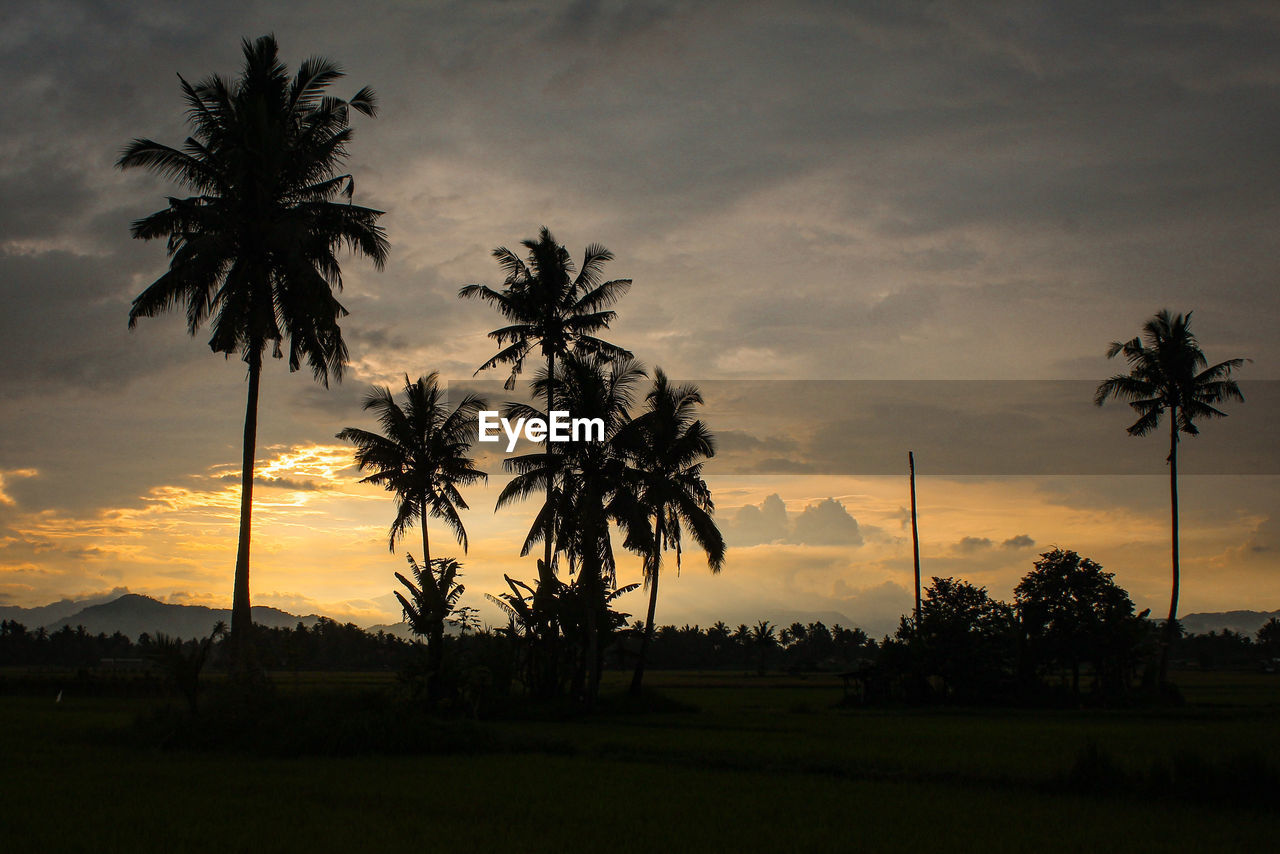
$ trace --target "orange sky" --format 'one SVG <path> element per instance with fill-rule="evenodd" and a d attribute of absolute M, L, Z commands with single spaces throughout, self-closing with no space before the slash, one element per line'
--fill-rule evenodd
<path fill-rule="evenodd" d="M 679 578 L 670 556 L 659 615 L 671 622 L 743 621 L 756 614 L 843 614 L 853 622 L 884 632 L 910 604 L 911 560 L 905 477 L 791 476 L 713 476 L 721 524 L 732 546 L 722 574 L 713 578 L 695 552 L 688 552 Z M 1141 606 L 1161 610 L 1167 600 L 1168 526 L 1163 477 L 954 478 L 921 477 L 919 487 L 924 574 L 964 576 L 1005 598 L 1039 552 L 1057 544 L 1091 556 L 1113 572 Z M 29 546 L 29 560 L 6 562 L 0 582 L 13 599 L 35 602 L 122 586 L 170 601 L 226 606 L 237 532 L 238 485 L 233 462 L 185 474 L 147 492 L 140 506 L 100 509 L 79 515 L 50 512 L 18 513 L 5 543 Z M 258 469 L 252 579 L 254 601 L 299 613 L 324 612 L 366 624 L 395 621 L 392 572 L 403 569 L 403 551 L 421 552 L 416 530 L 390 555 L 385 544 L 393 503 L 383 491 L 355 483 L 349 448 L 337 444 L 266 448 Z M 1262 514 L 1247 511 L 1247 498 L 1276 490 L 1276 477 L 1191 477 L 1183 488 L 1183 612 L 1266 606 L 1280 600 L 1280 577 L 1274 572 Z M 480 595 L 503 591 L 502 573 L 531 578 L 531 561 L 515 554 L 534 507 L 491 511 L 502 476 L 466 494 L 473 509 L 464 516 L 472 547 L 463 560 L 468 601 L 492 621 L 498 614 Z M 799 534 L 741 547 L 757 537 L 740 525 L 741 508 L 779 495 L 792 521 L 806 508 L 833 497 L 857 522 L 857 543 L 823 540 L 811 545 Z M 435 555 L 462 553 L 437 523 L 432 529 Z M 620 581 L 638 580 L 638 563 L 628 557 Z M 9 472 L 5 478 L 39 478 L 38 471 Z M 638 595 L 626 607 L 640 611 Z"/>

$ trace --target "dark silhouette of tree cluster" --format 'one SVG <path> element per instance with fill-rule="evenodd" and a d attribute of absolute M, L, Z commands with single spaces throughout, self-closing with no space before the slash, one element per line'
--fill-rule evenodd
<path fill-rule="evenodd" d="M 1007 604 L 991 597 L 985 589 L 959 579 L 935 577 L 925 591 L 918 622 L 904 615 L 895 636 L 884 641 L 879 667 L 874 674 L 874 694 L 895 691 L 906 697 L 975 701 L 1039 694 L 1046 687 L 1064 683 L 1075 698 L 1082 694 L 1082 669 L 1092 674 L 1092 693 L 1103 698 L 1123 695 L 1135 681 L 1152 628 L 1145 611 L 1136 615 L 1131 599 L 1097 563 L 1072 551 L 1056 548 L 1042 554 L 1015 589 L 1015 603 Z"/>
<path fill-rule="evenodd" d="M 1037 677 L 1047 670 L 1066 668 L 1070 672 L 1072 692 L 1079 694 L 1081 666 L 1086 663 L 1091 665 L 1099 687 L 1111 694 L 1122 693 L 1137 664 L 1136 653 L 1148 632 L 1147 611 L 1134 615 L 1135 607 L 1127 593 L 1114 582 L 1114 574 L 1105 572 L 1100 565 L 1071 551 L 1056 549 L 1043 555 L 1015 589 L 1016 610 L 1022 633 L 1024 666 L 1037 669 Z"/>
<path fill-rule="evenodd" d="M 557 448 L 548 437 L 540 451 L 506 458 L 504 468 L 513 476 L 498 497 L 498 510 L 537 493 L 544 499 L 521 548 L 521 557 L 541 542 L 543 554 L 533 585 L 507 577 L 508 591 L 490 598 L 509 615 L 505 636 L 521 650 L 516 672 L 528 691 L 544 697 L 567 692 L 591 704 L 597 693 L 606 653 L 621 635 L 629 616 L 611 605 L 637 585 L 617 586 L 613 532 L 621 532 L 623 548 L 642 556 L 650 597 L 632 688 L 639 692 L 654 621 L 663 551 L 674 549 L 678 567 L 686 534 L 706 552 L 712 572 L 720 570 L 726 546 L 713 520 L 714 503 L 702 475 L 702 463 L 714 455 L 714 438 L 694 413 L 703 401 L 696 387 L 673 385 L 659 368 L 639 408 L 636 389 L 648 375 L 627 351 L 596 337 L 616 316 L 610 306 L 630 288 L 630 279 L 604 280 L 604 267 L 614 257 L 603 245 L 591 244 L 579 267 L 545 227 L 537 238 L 524 241 L 526 259 L 503 247 L 493 253 L 506 275 L 501 290 L 478 284 L 464 286 L 458 295 L 491 303 L 508 324 L 489 334 L 503 348 L 476 371 L 509 365 L 506 387 L 512 389 L 528 357 L 536 351 L 546 362 L 531 382 L 535 399 L 546 403 L 545 411 L 520 402 L 506 404 L 505 417 L 550 420 L 552 411 L 569 411 L 574 419 L 596 419 L 604 432 Z M 443 625 L 456 620 L 465 632 L 475 624 L 473 608 L 460 605 L 461 587 L 453 585 L 459 566 L 452 558 L 432 558 L 427 518 L 443 519 L 466 551 L 468 541 L 458 511 L 468 508 L 460 489 L 485 477 L 470 456 L 477 414 L 487 403 L 469 395 L 450 411 L 434 372 L 413 383 L 406 377 L 403 404 L 386 388 L 373 388 L 364 405 L 378 414 L 380 434 L 349 427 L 337 436 L 354 444 L 364 482 L 381 485 L 396 496 L 397 514 L 390 531 L 389 548 L 415 523 L 422 527 L 423 563 L 408 557 L 414 579 L 396 576 L 409 593 L 396 592 L 411 628 L 428 639 L 427 682 L 445 673 Z M 444 688 L 436 686 L 427 695 L 437 699 Z"/>
<path fill-rule="evenodd" d="M 1258 644 L 1269 658 L 1275 659 L 1280 658 L 1280 620 L 1273 616 L 1256 634 Z"/>
<path fill-rule="evenodd" d="M 79 667 L 92 667 L 104 659 L 124 659 L 138 657 L 140 645 L 119 631 L 109 635 L 102 633 L 95 635 L 88 633 L 83 626 L 65 626 L 51 633 L 44 628 L 30 629 L 16 620 L 0 620 L 0 665 Z"/>
<path fill-rule="evenodd" d="M 931 585 L 924 590 L 919 621 L 903 615 L 893 639 L 887 638 L 882 648 L 882 662 L 887 673 L 903 679 L 903 689 L 913 699 L 929 692 L 930 679 L 937 682 L 936 693 L 942 696 L 968 700 L 998 696 L 1006 691 L 1012 673 L 1016 670 L 1017 622 L 1013 607 L 989 596 L 987 590 L 959 579 L 934 577 Z"/>
<path fill-rule="evenodd" d="M 579 266 L 545 226 L 536 239 L 525 239 L 526 259 L 502 246 L 492 253 L 507 275 L 500 290 L 477 284 L 465 286 L 458 295 L 491 303 L 508 324 L 489 334 L 503 348 L 476 371 L 510 365 L 509 389 L 536 347 L 546 364 L 531 383 L 535 398 L 546 404 L 544 412 L 526 404 L 507 404 L 506 417 L 549 418 L 552 411 L 569 411 L 574 418 L 599 419 L 605 434 L 558 448 L 548 437 L 540 451 L 507 458 L 503 466 L 513 476 L 498 498 L 499 509 L 538 493 L 544 499 L 520 551 L 523 557 L 541 542 L 543 553 L 533 585 L 507 577 L 509 590 L 492 599 L 509 614 L 508 635 L 523 645 L 526 688 L 541 697 L 566 691 L 590 704 L 596 696 L 607 651 L 628 618 L 610 605 L 632 587 L 617 587 L 613 531 L 621 533 L 623 548 L 642 556 L 650 597 L 632 688 L 641 691 L 645 658 L 653 629 L 662 552 L 675 548 L 678 563 L 685 531 L 705 551 L 713 573 L 723 565 L 724 541 L 713 521 L 714 502 L 702 476 L 702 463 L 714 455 L 714 438 L 693 412 L 703 401 L 695 386 L 673 386 L 659 369 L 639 411 L 635 413 L 637 386 L 647 375 L 629 352 L 596 336 L 616 318 L 611 306 L 630 288 L 630 279 L 605 280 L 604 266 L 614 255 L 598 243 L 588 246 Z"/>
<path fill-rule="evenodd" d="M 418 644 L 384 631 L 369 632 L 351 623 L 343 623 L 327 618 L 321 618 L 310 627 L 300 622 L 293 628 L 256 626 L 257 642 L 262 649 L 263 659 L 271 666 L 285 670 L 304 671 L 308 670 L 337 671 L 399 670 L 416 655 Z"/>
<path fill-rule="evenodd" d="M 300 622 L 293 628 L 255 626 L 255 647 L 265 668 L 284 670 L 395 670 L 412 657 L 418 644 L 381 631 L 372 634 L 351 623 L 344 624 L 323 617 L 310 627 Z M 143 633 L 134 640 L 120 632 L 89 634 L 82 625 L 75 628 L 65 626 L 51 633 L 42 628 L 31 630 L 16 620 L 0 620 L 0 666 L 24 666 L 70 668 L 107 668 L 127 662 L 142 665 L 157 661 L 162 649 L 181 645 L 184 655 L 210 639 L 173 639 L 159 633 Z M 224 637 L 219 633 L 208 646 L 207 663 L 213 666 L 228 665 Z"/>

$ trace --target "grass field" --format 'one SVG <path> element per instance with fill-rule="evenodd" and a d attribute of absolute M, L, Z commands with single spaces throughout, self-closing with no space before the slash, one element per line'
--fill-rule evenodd
<path fill-rule="evenodd" d="M 0 696 L 0 846 L 11 851 L 291 851 L 298 850 L 711 851 L 1217 851 L 1272 850 L 1276 833 L 1275 810 L 1245 791 L 1217 800 L 1130 784 L 1097 791 L 1071 776 L 1088 744 L 1096 745 L 1130 779 L 1192 757 L 1217 776 L 1205 786 L 1251 785 L 1231 775 L 1231 760 L 1249 756 L 1280 764 L 1280 679 L 1259 674 L 1189 674 L 1179 679 L 1189 704 L 1178 709 L 1110 711 L 839 709 L 840 686 L 828 678 L 756 678 L 737 675 L 653 673 L 654 686 L 665 696 L 697 711 L 607 715 L 562 721 L 489 723 L 508 744 L 529 745 L 528 750 L 455 756 L 268 759 L 240 754 L 171 752 L 137 746 L 120 735 L 152 701 Z M 307 674 L 279 678 L 281 692 L 375 685 L 383 676 Z"/>

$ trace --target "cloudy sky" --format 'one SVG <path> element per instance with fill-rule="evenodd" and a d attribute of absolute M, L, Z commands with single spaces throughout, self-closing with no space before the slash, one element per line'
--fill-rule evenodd
<path fill-rule="evenodd" d="M 382 210 L 394 251 L 384 273 L 353 260 L 344 269 L 351 370 L 329 391 L 276 362 L 264 375 L 253 579 L 256 603 L 377 621 L 392 619 L 391 574 L 402 561 L 385 550 L 391 500 L 356 484 L 337 430 L 367 424 L 358 402 L 369 385 L 431 370 L 461 381 L 491 352 L 492 313 L 454 298 L 460 284 L 501 281 L 489 252 L 549 226 L 576 256 L 592 240 L 615 251 L 614 273 L 635 279 L 611 336 L 647 364 L 707 385 L 708 417 L 723 438 L 712 484 L 731 549 L 723 575 L 713 578 L 691 558 L 665 591 L 659 619 L 706 622 L 774 613 L 835 614 L 883 631 L 911 600 L 905 449 L 918 453 L 925 575 L 964 575 L 1005 597 L 1039 551 L 1056 543 L 1095 557 L 1146 607 L 1167 597 L 1167 498 L 1161 441 L 1126 438 L 1124 408 L 1093 409 L 1087 394 L 1115 366 L 1103 358 L 1107 342 L 1132 336 L 1156 309 L 1191 310 L 1209 358 L 1252 357 L 1242 376 L 1249 401 L 1184 448 L 1184 611 L 1280 607 L 1280 482 L 1274 446 L 1280 293 L 1280 11 L 1268 3 L 1071 4 L 733 3 L 322 3 L 267 12 L 252 4 L 39 2 L 0 11 L 0 66 L 9 85 L 0 110 L 0 603 L 29 605 L 121 587 L 175 601 L 230 601 L 244 365 L 215 356 L 173 316 L 125 328 L 129 301 L 165 268 L 163 246 L 129 240 L 128 224 L 179 191 L 155 177 L 112 169 L 122 145 L 136 135 L 177 143 L 185 136 L 178 78 L 237 71 L 240 39 L 274 31 L 291 67 L 313 52 L 339 60 L 349 73 L 338 94 L 373 85 L 382 100 L 379 118 L 359 122 L 350 162 L 359 201 Z M 499 591 L 502 573 L 533 574 L 515 552 L 534 507 L 491 512 L 502 477 L 495 463 L 490 485 L 471 494 L 468 592 Z"/>

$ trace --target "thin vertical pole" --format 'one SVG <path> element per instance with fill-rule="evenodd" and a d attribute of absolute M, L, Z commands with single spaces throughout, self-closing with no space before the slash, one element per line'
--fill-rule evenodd
<path fill-rule="evenodd" d="M 914 455 L 910 450 L 908 456 L 909 461 L 910 479 L 911 513 L 915 582 L 915 603 L 914 618 L 916 626 L 919 627 L 921 610 L 921 582 L 916 493 Z"/>

